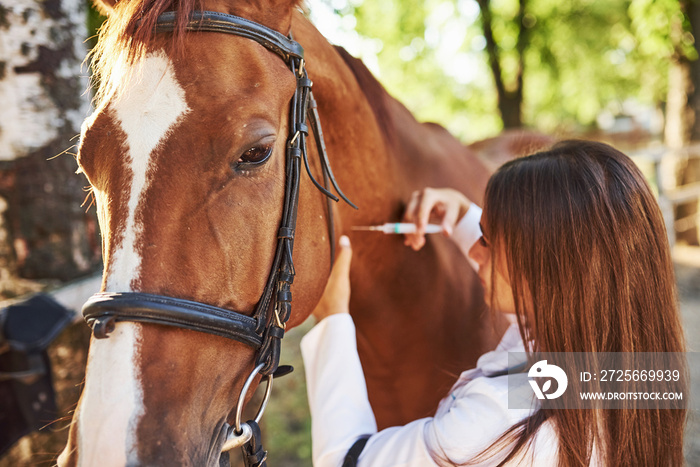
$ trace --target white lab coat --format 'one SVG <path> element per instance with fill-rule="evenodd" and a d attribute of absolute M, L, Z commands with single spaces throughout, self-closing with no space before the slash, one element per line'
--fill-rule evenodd
<path fill-rule="evenodd" d="M 355 328 L 351 317 L 345 313 L 327 317 L 314 327 L 303 339 L 301 345 L 305 368 L 312 423 L 312 454 L 315 467 L 340 467 L 348 450 L 359 437 L 366 434 L 372 434 L 360 456 L 358 466 L 389 467 L 420 467 L 437 465 L 429 454 L 429 448 L 456 463 L 466 462 L 489 446 L 511 426 L 531 414 L 538 406 L 533 394 L 529 409 L 508 409 L 508 375 L 492 376 L 508 369 L 508 352 L 524 352 L 524 347 L 516 324 L 510 326 L 495 351 L 486 353 L 478 360 L 477 368 L 463 372 L 449 394 L 442 400 L 434 417 L 420 419 L 399 427 L 391 427 L 378 432 L 374 416 L 368 399 L 365 381 L 356 346 Z M 545 423 L 535 437 L 533 447 L 525 457 L 521 457 L 512 464 L 545 466 L 556 465 L 557 457 L 556 437 L 549 423 Z M 474 205 L 459 223 L 452 237 L 465 255 L 480 235 L 478 224 L 482 211 Z M 509 450 L 505 449 L 497 455 L 477 465 L 496 465 Z M 526 375 L 522 374 L 520 384 L 528 385 Z"/>

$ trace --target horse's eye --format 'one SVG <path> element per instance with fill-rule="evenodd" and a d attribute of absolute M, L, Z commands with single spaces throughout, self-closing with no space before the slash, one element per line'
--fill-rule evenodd
<path fill-rule="evenodd" d="M 238 160 L 238 164 L 251 164 L 255 165 L 260 164 L 264 162 L 269 158 L 272 153 L 272 145 L 264 145 L 262 146 L 256 146 L 251 148 L 244 152 Z"/>

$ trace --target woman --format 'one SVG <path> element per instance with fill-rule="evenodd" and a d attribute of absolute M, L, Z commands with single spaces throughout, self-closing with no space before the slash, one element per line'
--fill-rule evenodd
<path fill-rule="evenodd" d="M 356 350 L 353 323 L 348 313 L 350 248 L 346 239 L 323 296 L 314 313 L 319 323 L 302 341 L 312 419 L 313 454 L 315 466 L 340 465 L 349 447 L 364 435 L 371 435 L 359 458 L 359 466 L 500 465 L 681 465 L 685 409 L 555 410 L 541 405 L 533 398 L 529 409 L 508 409 L 507 352 L 684 352 L 684 345 L 667 236 L 659 208 L 641 172 L 627 156 L 600 142 L 569 141 L 556 144 L 553 149 L 506 163 L 491 178 L 487 186 L 483 212 L 457 191 L 428 189 L 413 195 L 404 217 L 418 225 L 418 233 L 406 237 L 406 244 L 419 250 L 425 242 L 423 230 L 431 217 L 436 218 L 477 268 L 490 307 L 511 317 L 512 323 L 496 350 L 481 357 L 475 369 L 464 372 L 432 417 L 377 432 Z"/>

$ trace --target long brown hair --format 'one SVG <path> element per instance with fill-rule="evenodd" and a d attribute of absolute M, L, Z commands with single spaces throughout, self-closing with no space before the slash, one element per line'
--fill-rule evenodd
<path fill-rule="evenodd" d="M 674 275 L 666 229 L 657 203 L 643 175 L 630 158 L 606 144 L 584 141 L 564 141 L 545 151 L 506 163 L 490 178 L 485 195 L 485 217 L 482 222 L 490 236 L 492 264 L 498 264 L 497 252 L 504 252 L 521 335 L 529 352 L 684 352 L 685 346 L 679 313 Z M 684 409 L 642 409 L 633 407 L 625 410 L 597 409 L 556 410 L 541 408 L 511 428 L 476 459 L 488 458 L 505 449 L 511 449 L 501 465 L 524 454 L 544 422 L 550 422 L 558 439 L 559 466 L 589 465 L 596 446 L 598 459 L 608 466 L 631 465 L 675 466 L 683 463 L 683 436 L 686 414 Z"/>

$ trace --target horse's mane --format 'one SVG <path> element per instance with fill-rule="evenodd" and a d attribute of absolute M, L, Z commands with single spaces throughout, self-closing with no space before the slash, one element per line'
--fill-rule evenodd
<path fill-rule="evenodd" d="M 388 108 L 387 103 L 391 97 L 385 89 L 364 64 L 362 61 L 352 56 L 342 47 L 336 45 L 336 49 L 357 80 L 359 85 L 365 94 L 374 114 L 382 134 L 388 142 L 394 141 L 396 137 L 396 128 L 392 121 L 392 114 Z"/>
<path fill-rule="evenodd" d="M 93 84 L 96 91 L 95 100 L 97 105 L 119 92 L 126 81 L 124 73 L 134 64 L 140 61 L 151 47 L 162 37 L 170 37 L 170 53 L 180 54 L 183 49 L 187 20 L 192 12 L 197 9 L 202 9 L 202 0 L 122 0 L 115 3 L 111 9 L 107 8 L 109 15 L 98 32 L 98 42 L 90 53 Z M 267 2 L 254 0 L 247 2 L 238 2 L 251 4 L 264 11 L 289 11 L 298 4 L 300 0 L 271 0 Z M 177 17 L 174 33 L 156 35 L 155 27 L 158 16 L 167 11 L 176 11 Z"/>

